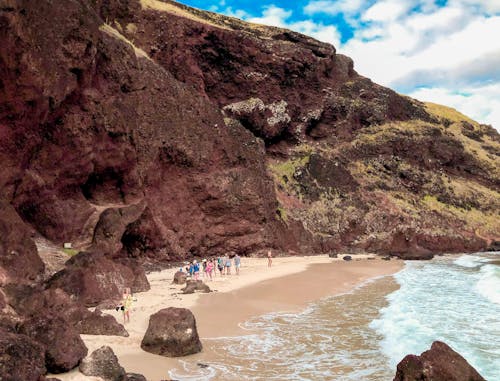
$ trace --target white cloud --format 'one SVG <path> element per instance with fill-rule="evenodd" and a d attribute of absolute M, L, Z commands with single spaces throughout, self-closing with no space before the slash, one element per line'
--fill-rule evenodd
<path fill-rule="evenodd" d="M 272 26 L 284 27 L 287 25 L 286 20 L 292 15 L 292 11 L 288 11 L 282 8 L 272 5 L 265 8 L 261 17 L 253 17 L 247 18 L 247 21 L 255 23 L 267 25 Z"/>
<path fill-rule="evenodd" d="M 347 15 L 353 14 L 359 11 L 364 6 L 367 4 L 367 0 L 311 0 L 304 8 L 304 13 L 308 15 L 321 14 L 336 15 L 341 13 Z"/>
<path fill-rule="evenodd" d="M 384 1 L 377 2 L 367 10 L 362 16 L 362 20 L 367 21 L 383 21 L 394 20 L 407 13 L 407 12 L 411 7 L 411 2 L 404 2 L 397 0 L 386 0 Z"/>
<path fill-rule="evenodd" d="M 490 124 L 498 130 L 500 130 L 500 84 L 496 84 L 487 86 L 475 88 L 467 88 L 463 89 L 464 93 L 457 93 L 445 88 L 440 88 L 420 89 L 408 94 L 411 96 L 418 99 L 446 105 L 456 109 L 468 116 L 483 123 Z"/>

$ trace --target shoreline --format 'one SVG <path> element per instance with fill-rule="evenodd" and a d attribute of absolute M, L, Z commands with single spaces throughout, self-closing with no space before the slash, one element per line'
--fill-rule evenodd
<path fill-rule="evenodd" d="M 385 261 L 374 255 L 360 254 L 352 255 L 353 261 L 343 261 L 341 255 L 337 258 L 330 258 L 326 255 L 289 257 L 275 257 L 271 268 L 267 268 L 267 258 L 242 258 L 242 265 L 240 275 L 218 276 L 212 281 L 206 282 L 214 292 L 207 294 L 179 294 L 183 285 L 173 285 L 172 280 L 177 268 L 168 269 L 148 274 L 152 290 L 136 294 L 137 302 L 132 306 L 130 323 L 125 325 L 130 337 L 81 335 L 89 350 L 89 354 L 94 350 L 104 345 L 110 346 L 127 372 L 143 373 L 151 381 L 168 378 L 164 370 L 178 365 L 180 360 L 189 361 L 204 361 L 210 358 L 210 351 L 208 346 L 199 354 L 177 359 L 164 357 L 147 353 L 140 348 L 140 344 L 149 322 L 149 316 L 162 308 L 173 307 L 189 308 L 195 316 L 198 330 L 201 340 L 217 337 L 237 336 L 244 332 L 239 325 L 252 317 L 272 312 L 299 311 L 310 303 L 325 297 L 338 295 L 352 290 L 371 279 L 390 275 L 404 268 L 404 261 L 397 260 Z M 84 376 L 76 370 L 56 376 L 63 381 L 97 380 L 97 378 Z M 113 310 L 102 311 L 114 316 L 121 323 L 121 313 Z"/>

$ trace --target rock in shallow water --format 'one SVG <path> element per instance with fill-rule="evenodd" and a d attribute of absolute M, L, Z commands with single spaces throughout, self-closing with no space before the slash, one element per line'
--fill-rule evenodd
<path fill-rule="evenodd" d="M 195 317 L 189 309 L 170 307 L 161 310 L 150 316 L 149 325 L 141 344 L 141 348 L 146 351 L 168 357 L 177 357 L 184 356 L 200 352 L 202 349 L 197 330 Z"/>
<path fill-rule="evenodd" d="M 432 345 L 430 350 L 423 352 L 420 356 L 409 354 L 398 364 L 396 374 L 393 381 L 486 381 L 461 355 L 454 351 L 446 344 L 436 340 Z"/>

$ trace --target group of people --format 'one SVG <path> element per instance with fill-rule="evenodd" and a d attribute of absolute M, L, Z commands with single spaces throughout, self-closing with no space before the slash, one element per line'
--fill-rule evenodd
<path fill-rule="evenodd" d="M 221 277 L 224 275 L 231 275 L 231 267 L 234 265 L 236 275 L 239 275 L 241 264 L 241 257 L 237 254 L 231 258 L 229 255 L 221 256 L 215 258 L 203 259 L 200 263 L 195 260 L 186 265 L 185 270 L 193 279 L 198 280 L 200 279 L 200 271 L 203 278 L 212 280 L 216 275 L 218 270 Z M 182 266 L 179 271 L 183 271 Z"/>
<path fill-rule="evenodd" d="M 199 280 L 201 271 L 203 279 L 212 280 L 216 275 L 218 270 L 221 277 L 224 275 L 231 275 L 231 267 L 234 265 L 236 275 L 240 275 L 241 258 L 237 253 L 232 257 L 226 254 L 225 256 L 220 256 L 216 258 L 203 259 L 200 263 L 194 260 L 185 267 L 185 271 L 195 280 Z M 136 301 L 131 292 L 130 288 L 125 288 L 122 296 L 122 300 L 116 308 L 117 311 L 121 310 L 123 315 L 123 320 L 124 324 L 130 321 L 130 311 L 133 301 Z M 272 267 L 272 254 L 269 250 L 267 254 L 268 263 L 268 267 Z M 182 266 L 179 271 L 183 272 Z"/>

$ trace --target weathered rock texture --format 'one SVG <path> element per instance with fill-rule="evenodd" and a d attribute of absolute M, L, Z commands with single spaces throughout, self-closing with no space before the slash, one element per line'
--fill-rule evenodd
<path fill-rule="evenodd" d="M 202 293 L 207 293 L 211 292 L 211 290 L 209 286 L 202 281 L 200 280 L 187 280 L 186 285 L 182 290 L 184 294 L 191 294 L 197 291 L 204 292 Z"/>
<path fill-rule="evenodd" d="M 87 354 L 87 348 L 80 337 L 77 331 L 72 327 L 61 317 L 43 316 L 34 317 L 28 320 L 20 327 L 19 332 L 44 345 L 45 349 L 45 364 L 49 372 L 56 373 L 64 373 L 76 367 Z"/>
<path fill-rule="evenodd" d="M 41 376 L 46 373 L 45 362 L 44 356 L 45 352 L 44 347 L 40 344 L 23 335 L 16 334 L 0 329 L 0 379 L 3 381 L 16 381 L 20 380 L 31 381 L 38 381 Z"/>
<path fill-rule="evenodd" d="M 162 310 L 150 316 L 149 325 L 141 344 L 141 348 L 152 353 L 168 357 L 175 357 L 184 356 L 200 352 L 203 349 L 197 332 L 196 323 L 194 316 L 188 309 L 171 307 Z"/>
<path fill-rule="evenodd" d="M 454 351 L 447 345 L 443 342 L 435 341 L 432 345 L 430 350 L 423 352 L 420 356 L 414 355 L 408 355 L 398 364 L 396 375 L 393 381 L 486 381 L 461 355 Z"/>
<path fill-rule="evenodd" d="M 119 364 L 118 359 L 111 348 L 107 346 L 104 346 L 94 351 L 93 351 L 91 355 L 85 358 L 80 364 L 79 369 L 84 375 L 99 377 L 106 381 L 120 381 L 124 379 L 126 373 L 123 367 Z"/>

